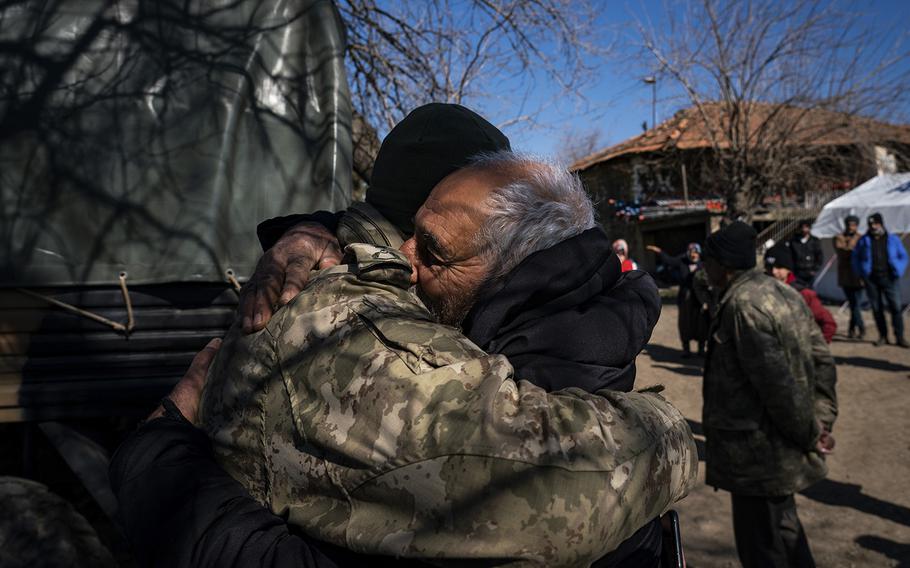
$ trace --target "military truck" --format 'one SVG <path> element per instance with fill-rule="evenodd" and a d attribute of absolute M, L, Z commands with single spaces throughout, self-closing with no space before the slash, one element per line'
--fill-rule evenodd
<path fill-rule="evenodd" d="M 254 228 L 260 220 L 288 213 L 347 207 L 351 192 L 351 109 L 343 65 L 344 32 L 334 3 L 326 0 L 231 2 L 215 0 L 66 0 L 55 2 L 24 0 L 4 3 L 0 10 L 0 385 L 0 428 L 3 432 L 2 475 L 24 476 L 48 483 L 60 477 L 55 465 L 61 462 L 40 449 L 54 447 L 104 513 L 116 519 L 116 503 L 106 482 L 106 460 L 119 438 L 149 412 L 183 374 L 195 353 L 232 323 L 240 289 L 261 253 Z"/>

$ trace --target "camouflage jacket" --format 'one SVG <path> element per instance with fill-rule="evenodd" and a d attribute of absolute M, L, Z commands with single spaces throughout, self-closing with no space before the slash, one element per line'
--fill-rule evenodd
<path fill-rule="evenodd" d="M 259 500 L 310 536 L 359 552 L 444 560 L 496 559 L 525 564 L 570 566 L 589 565 L 686 494 L 696 478 L 697 460 L 693 437 L 682 415 L 658 394 L 603 391 L 593 395 L 574 388 L 550 393 L 514 377 L 512 367 L 503 356 L 485 354 L 455 329 L 437 324 L 408 288 L 411 267 L 397 250 L 355 243 L 346 248 L 347 264 L 321 271 L 296 299 L 277 312 L 264 331 L 246 337 L 236 327 L 230 331 L 210 372 L 200 408 L 200 423 L 211 436 L 221 464 Z"/>
<path fill-rule="evenodd" d="M 827 472 L 823 457 L 815 449 L 820 423 L 830 430 L 837 415 L 835 390 L 836 372 L 832 356 L 806 304 L 793 288 L 754 269 L 737 276 L 724 293 L 712 323 L 703 388 L 704 401 L 703 424 L 706 438 L 707 484 L 743 495 L 776 496 L 794 493 L 823 478 Z"/>

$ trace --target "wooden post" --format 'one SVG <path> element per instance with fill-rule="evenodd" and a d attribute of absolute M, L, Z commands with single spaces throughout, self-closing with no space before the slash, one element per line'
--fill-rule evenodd
<path fill-rule="evenodd" d="M 681 170 L 683 186 L 684 202 L 686 207 L 688 208 L 689 204 L 688 194 L 687 181 L 686 168 L 683 162 L 681 165 Z"/>

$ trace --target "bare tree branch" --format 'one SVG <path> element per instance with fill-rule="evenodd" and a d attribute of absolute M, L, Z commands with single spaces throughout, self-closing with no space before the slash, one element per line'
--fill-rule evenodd
<path fill-rule="evenodd" d="M 908 56 L 907 46 L 886 47 L 861 21 L 861 14 L 843 12 L 833 0 L 797 0 L 783 4 L 772 0 L 696 0 L 682 13 L 667 11 L 668 26 L 660 31 L 639 22 L 642 58 L 649 71 L 677 85 L 687 106 L 695 107 L 711 149 L 704 157 L 714 161 L 713 186 L 725 195 L 730 217 L 746 217 L 770 192 L 797 194 L 813 189 L 811 184 L 845 177 L 859 158 L 856 152 L 868 152 L 875 140 L 874 132 L 853 142 L 854 152 L 843 152 L 843 146 L 825 144 L 825 140 L 847 129 L 862 131 L 857 125 L 872 125 L 868 118 L 889 118 L 908 103 L 910 74 L 897 63 Z"/>
<path fill-rule="evenodd" d="M 476 106 L 497 101 L 505 85 L 513 101 L 515 92 L 527 91 L 537 80 L 560 86 L 555 98 L 580 97 L 580 88 L 594 76 L 598 60 L 607 52 L 602 31 L 594 28 L 594 2 L 590 0 L 471 0 L 455 5 L 448 0 L 407 0 L 396 3 L 379 3 L 374 0 L 342 0 L 337 4 L 348 31 L 348 68 L 354 106 L 365 120 L 381 131 L 389 129 L 414 107 L 433 101 L 463 103 L 467 101 Z M 516 101 L 508 106 L 515 110 L 505 120 L 507 124 L 531 121 L 549 100 L 533 108 L 520 107 Z"/>

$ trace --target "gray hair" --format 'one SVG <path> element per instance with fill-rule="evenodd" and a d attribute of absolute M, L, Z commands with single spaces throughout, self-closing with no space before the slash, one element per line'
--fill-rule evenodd
<path fill-rule="evenodd" d="M 477 155 L 468 168 L 500 175 L 507 182 L 492 191 L 486 203 L 492 211 L 476 238 L 482 254 L 492 257 L 492 268 L 488 278 L 494 280 L 505 275 L 532 253 L 547 249 L 596 225 L 593 205 L 577 175 L 551 162 L 507 151 Z"/>

